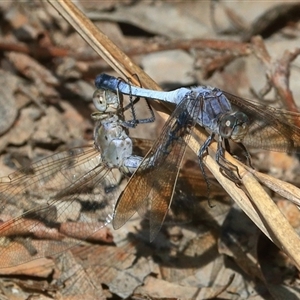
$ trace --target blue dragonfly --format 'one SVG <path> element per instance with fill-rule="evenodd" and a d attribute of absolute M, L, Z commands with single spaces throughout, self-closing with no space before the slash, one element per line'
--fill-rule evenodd
<path fill-rule="evenodd" d="M 241 98 L 212 87 L 200 86 L 193 88 L 181 88 L 167 92 L 151 90 L 133 86 L 122 80 L 106 74 L 101 74 L 96 77 L 95 82 L 96 87 L 113 91 L 123 94 L 159 100 L 175 104 L 176 108 L 166 123 L 160 136 L 133 175 L 116 203 L 112 222 L 115 229 L 120 228 L 136 211 L 140 213 L 147 209 L 150 211 L 150 240 L 154 239 L 158 232 L 170 207 L 181 161 L 194 126 L 198 124 L 209 132 L 209 137 L 199 148 L 198 154 L 201 171 L 205 175 L 202 159 L 206 152 L 208 147 L 213 140 L 217 140 L 217 148 L 216 159 L 225 175 L 234 180 L 238 180 L 231 170 L 236 168 L 224 159 L 224 148 L 230 150 L 228 141 L 230 140 L 240 145 L 250 163 L 250 155 L 247 150 L 247 146 L 269 150 L 288 152 L 300 152 L 300 129 L 296 124 L 300 123 L 300 114 L 278 109 Z"/>
<path fill-rule="evenodd" d="M 235 142 L 242 143 L 246 146 L 273 151 L 292 153 L 299 152 L 300 144 L 300 114 L 276 108 L 243 98 L 231 94 L 214 87 L 204 86 L 199 86 L 191 89 L 185 88 L 181 88 L 167 92 L 150 90 L 138 87 L 132 86 L 120 79 L 106 74 L 101 74 L 96 77 L 95 82 L 96 87 L 101 87 L 113 91 L 117 91 L 124 94 L 131 95 L 164 101 L 177 105 L 183 101 L 188 94 L 192 94 L 196 101 L 202 100 L 200 112 L 197 118 L 197 123 L 211 133 L 208 144 L 216 134 L 224 139 L 230 139 Z"/>

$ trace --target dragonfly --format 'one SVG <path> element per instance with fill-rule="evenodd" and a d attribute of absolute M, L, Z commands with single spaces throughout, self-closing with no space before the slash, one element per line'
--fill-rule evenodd
<path fill-rule="evenodd" d="M 159 100 L 179 105 L 188 95 L 193 94 L 196 101 L 201 101 L 201 109 L 196 121 L 200 126 L 205 128 L 210 134 L 206 142 L 201 147 L 199 151 L 200 157 L 209 144 L 218 136 L 218 149 L 219 151 L 217 159 L 221 157 L 222 152 L 221 142 L 229 139 L 234 142 L 242 144 L 248 147 L 258 148 L 267 150 L 291 153 L 300 152 L 300 129 L 298 125 L 300 122 L 300 114 L 273 107 L 233 95 L 227 92 L 214 87 L 206 86 L 200 86 L 193 88 L 180 88 L 169 92 L 151 90 L 133 86 L 113 76 L 104 73 L 97 76 L 95 80 L 96 87 L 100 87 L 127 95 L 129 94 L 134 96 L 145 97 L 149 99 Z"/>
<path fill-rule="evenodd" d="M 133 144 L 128 134 L 128 128 L 134 128 L 140 123 L 153 122 L 153 117 L 142 119 L 137 119 L 134 110 L 134 106 L 140 98 L 130 98 L 130 103 L 123 108 L 123 98 L 112 91 L 97 89 L 92 97 L 96 111 L 92 114 L 92 118 L 95 122 L 94 133 L 94 144 L 57 153 L 25 168 L 21 168 L 8 176 L 0 179 L 0 267 L 4 268 L 23 263 L 41 257 L 50 257 L 65 250 L 78 243 L 78 239 L 89 240 L 110 239 L 100 231 L 111 222 L 115 203 L 120 193 L 119 185 L 123 178 L 131 175 L 137 168 L 143 160 L 142 156 L 133 155 Z M 128 108 L 134 117 L 130 120 L 125 120 L 124 113 Z"/>
<path fill-rule="evenodd" d="M 121 228 L 136 211 L 140 211 L 150 204 L 150 240 L 154 239 L 170 206 L 173 193 L 172 189 L 176 184 L 178 169 L 193 128 L 197 124 L 206 129 L 209 134 L 208 138 L 199 148 L 198 156 L 202 173 L 205 175 L 202 159 L 212 141 L 217 140 L 217 147 L 216 160 L 225 173 L 231 170 L 232 165 L 227 166 L 224 156 L 224 148 L 229 150 L 228 141 L 230 140 L 238 144 L 245 151 L 247 159 L 251 157 L 246 147 L 252 147 L 285 152 L 300 152 L 300 128 L 296 125 L 300 123 L 300 114 L 271 107 L 233 95 L 214 87 L 200 86 L 193 88 L 181 88 L 168 92 L 151 90 L 134 86 L 107 74 L 101 74 L 96 77 L 95 82 L 96 87 L 106 89 L 127 95 L 143 97 L 173 103 L 176 107 L 166 124 L 160 136 L 139 167 L 133 175 L 116 203 L 112 222 L 115 229 Z M 172 144 L 172 150 L 168 151 L 168 146 Z M 163 151 L 163 145 L 167 146 Z M 182 130 L 178 129 L 182 126 Z"/>

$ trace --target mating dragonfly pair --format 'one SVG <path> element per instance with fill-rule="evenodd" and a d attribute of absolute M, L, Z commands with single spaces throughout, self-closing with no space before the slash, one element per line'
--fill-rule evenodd
<path fill-rule="evenodd" d="M 10 267 L 40 257 L 52 256 L 67 249 L 80 239 L 96 239 L 100 229 L 112 221 L 114 228 L 120 228 L 136 211 L 142 214 L 149 210 L 150 228 L 150 240 L 154 239 L 162 225 L 171 203 L 182 159 L 194 126 L 198 124 L 208 130 L 210 134 L 208 139 L 199 149 L 200 166 L 203 170 L 202 158 L 211 142 L 216 138 L 218 143 L 217 161 L 225 168 L 223 157 L 223 142 L 229 139 L 247 146 L 279 151 L 294 152 L 299 151 L 300 141 L 300 128 L 296 126 L 300 119 L 300 115 L 251 102 L 211 87 L 182 88 L 169 92 L 161 92 L 135 87 L 119 79 L 102 73 L 96 78 L 95 83 L 98 90 L 94 93 L 94 103 L 97 111 L 91 116 L 96 122 L 94 133 L 94 146 L 78 148 L 56 154 L 32 165 L 28 168 L 19 170 L 0 181 L 0 218 L 3 222 L 0 226 L 0 267 Z M 123 111 L 129 108 L 134 109 L 135 101 L 123 109 L 119 100 L 123 94 L 150 99 L 156 99 L 176 104 L 176 108 L 164 126 L 160 135 L 145 158 L 133 155 L 132 142 L 127 133 L 127 129 L 136 126 L 140 121 L 135 119 L 125 122 Z M 131 176 L 123 192 L 117 188 L 124 175 Z"/>

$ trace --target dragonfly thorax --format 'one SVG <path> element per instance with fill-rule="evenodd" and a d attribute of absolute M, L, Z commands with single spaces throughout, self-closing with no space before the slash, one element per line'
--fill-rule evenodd
<path fill-rule="evenodd" d="M 116 97 L 116 93 L 106 90 L 98 89 L 94 92 L 93 99 L 94 105 L 98 111 L 92 114 L 92 118 L 97 121 L 94 131 L 95 146 L 100 151 L 103 162 L 110 168 L 119 168 L 123 165 L 124 159 L 128 158 L 132 153 L 132 142 L 126 133 L 126 129 L 122 126 L 123 122 L 118 114 L 118 110 L 120 105 L 119 97 Z"/>
<path fill-rule="evenodd" d="M 94 92 L 93 101 L 97 111 L 92 114 L 92 118 L 96 121 L 94 132 L 94 142 L 96 149 L 98 149 L 101 154 L 102 163 L 109 169 L 119 169 L 124 175 L 129 176 L 137 169 L 143 158 L 132 154 L 133 148 L 132 142 L 128 134 L 128 123 L 125 122 L 121 104 L 122 100 L 122 95 L 106 89 L 98 89 Z"/>
<path fill-rule="evenodd" d="M 110 168 L 118 168 L 122 166 L 125 159 L 132 155 L 132 143 L 131 139 L 127 135 L 126 131 L 122 125 L 122 122 L 117 115 L 112 115 L 103 120 L 98 120 L 94 132 L 94 139 L 96 148 L 102 153 L 102 158 L 104 163 Z"/>

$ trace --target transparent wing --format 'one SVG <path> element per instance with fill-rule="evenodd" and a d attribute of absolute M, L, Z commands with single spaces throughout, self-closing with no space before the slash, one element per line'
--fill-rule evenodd
<path fill-rule="evenodd" d="M 115 229 L 119 228 L 125 224 L 132 216 L 137 211 L 142 214 L 149 209 L 150 227 L 150 240 L 153 240 L 160 229 L 171 203 L 181 163 L 190 135 L 191 131 L 195 125 L 200 108 L 200 101 L 196 99 L 190 94 L 180 102 L 164 126 L 161 133 L 139 167 L 129 181 L 126 187 L 117 202 L 113 219 L 113 225 Z"/>
<path fill-rule="evenodd" d="M 0 267 L 7 267 L 20 264 L 36 258 L 52 256 L 69 248 L 80 239 L 102 239 L 101 234 L 98 230 L 104 227 L 110 220 L 114 206 L 114 200 L 120 195 L 117 187 L 119 174 L 115 174 L 101 163 L 101 154 L 91 146 L 78 148 L 55 154 L 34 164 L 28 168 L 19 170 L 6 177 L 0 178 Z M 111 193 L 106 192 L 109 188 Z"/>
<path fill-rule="evenodd" d="M 243 140 L 243 144 L 257 148 L 260 148 L 273 151 L 288 152 L 300 152 L 300 114 L 274 108 L 270 106 L 264 105 L 238 97 L 223 91 L 223 93 L 228 98 L 232 105 L 236 107 L 247 115 L 250 120 L 250 126 L 249 131 Z"/>

